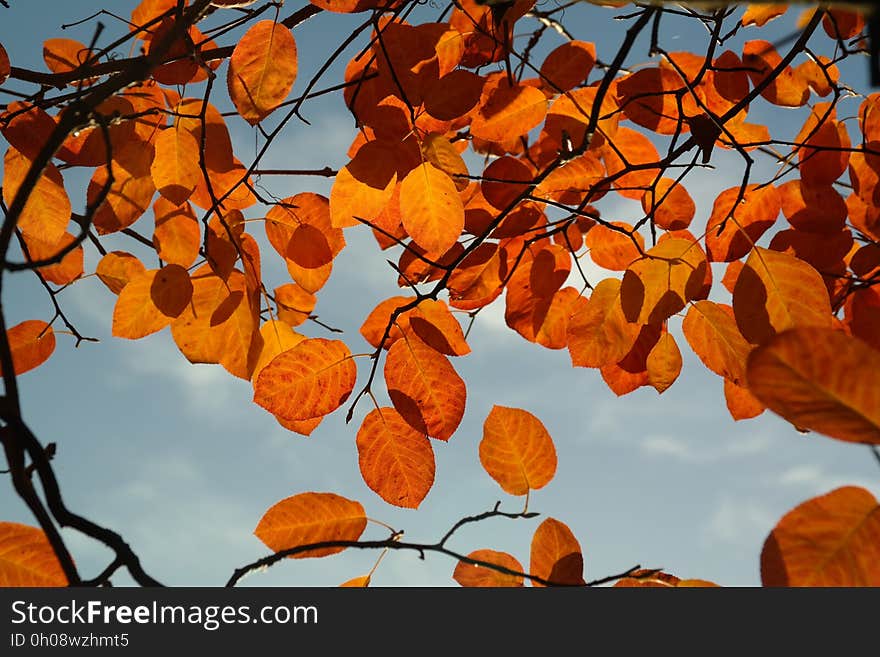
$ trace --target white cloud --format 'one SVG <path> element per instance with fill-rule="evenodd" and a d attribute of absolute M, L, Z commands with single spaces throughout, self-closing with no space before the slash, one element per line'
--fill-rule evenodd
<path fill-rule="evenodd" d="M 767 482 L 770 486 L 780 484 L 784 486 L 797 487 L 816 495 L 824 494 L 842 486 L 860 486 L 872 491 L 876 495 L 880 489 L 875 481 L 869 480 L 863 477 L 855 477 L 843 473 L 829 472 L 825 467 L 815 464 L 802 464 L 793 466 L 782 472 L 779 477 Z"/>
<path fill-rule="evenodd" d="M 702 531 L 702 540 L 706 545 L 729 544 L 747 546 L 751 548 L 762 541 L 778 520 L 772 511 L 759 501 L 752 499 L 735 498 L 724 496 L 720 501 Z"/>
<path fill-rule="evenodd" d="M 711 445 L 696 444 L 694 440 L 687 440 L 666 435 L 651 435 L 641 439 L 640 450 L 648 456 L 667 457 L 686 463 L 714 463 L 728 459 L 745 458 L 766 452 L 772 447 L 772 442 L 766 434 L 754 434 L 743 440 L 732 437 L 721 440 L 713 440 Z"/>

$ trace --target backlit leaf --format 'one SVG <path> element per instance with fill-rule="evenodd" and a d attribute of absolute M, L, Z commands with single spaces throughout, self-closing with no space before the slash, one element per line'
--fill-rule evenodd
<path fill-rule="evenodd" d="M 784 331 L 753 352 L 748 359 L 748 388 L 757 399 L 800 429 L 812 430 L 843 441 L 880 444 L 880 353 L 860 340 L 833 329 L 808 326 Z"/>
<path fill-rule="evenodd" d="M 229 61 L 227 81 L 230 96 L 240 115 L 252 125 L 258 123 L 284 101 L 293 86 L 297 71 L 297 52 L 295 40 L 290 30 L 284 26 L 271 20 L 265 20 L 253 24 L 238 42 Z"/>
<path fill-rule="evenodd" d="M 384 373 L 388 391 L 395 408 L 406 421 L 417 430 L 439 440 L 448 440 L 456 430 L 463 416 L 466 398 L 465 384 L 453 367 L 448 358 L 430 347 L 414 335 L 408 335 L 393 344 L 387 354 Z"/>
<path fill-rule="evenodd" d="M 15 374 L 19 375 L 37 367 L 47 360 L 54 351 L 56 343 L 54 331 L 50 325 L 40 320 L 27 320 L 8 329 L 6 337 L 9 344 Z"/>
<path fill-rule="evenodd" d="M 46 535 L 41 529 L 13 522 L 0 522 L 0 587 L 60 587 L 67 586 L 67 579 Z"/>
<path fill-rule="evenodd" d="M 464 208 L 455 185 L 449 175 L 429 163 L 424 163 L 411 171 L 402 181 L 400 187 L 400 209 L 403 225 L 415 242 L 431 253 L 443 253 L 456 242 L 464 225 Z"/>
<path fill-rule="evenodd" d="M 700 296 L 706 276 L 708 265 L 705 254 L 697 243 L 686 239 L 673 238 L 662 241 L 628 267 L 621 282 L 620 295 L 623 312 L 629 322 L 659 324 L 685 307 L 687 302 Z"/>
<path fill-rule="evenodd" d="M 707 300 L 700 300 L 690 306 L 682 325 L 684 334 L 690 346 L 707 368 L 719 375 L 739 385 L 745 383 L 745 363 L 752 346 L 743 338 L 737 326 L 730 307 Z"/>
<path fill-rule="evenodd" d="M 880 506 L 869 490 L 847 485 L 807 501 L 786 513 L 765 541 L 761 556 L 761 577 L 764 586 L 833 586 L 837 587 L 880 586 Z"/>
<path fill-rule="evenodd" d="M 213 274 L 206 264 L 194 272 L 192 277 L 193 287 L 192 302 L 172 324 L 172 336 L 179 349 L 191 363 L 219 363 L 233 375 L 246 380 L 250 379 L 261 350 L 261 337 L 258 328 L 258 298 L 247 286 L 244 274 L 236 270 L 225 280 Z"/>
<path fill-rule="evenodd" d="M 483 437 L 479 446 L 480 462 L 492 478 L 496 480 L 505 492 L 514 495 L 525 495 L 531 490 L 537 490 L 546 485 L 555 475 L 557 460 L 555 448 L 551 437 L 539 419 L 527 411 L 494 405 L 483 425 Z"/>
<path fill-rule="evenodd" d="M 488 567 L 476 565 L 461 561 L 456 566 L 452 577 L 463 587 L 523 587 L 523 577 L 503 573 Z M 519 572 L 523 572 L 522 566 L 517 559 L 508 553 L 485 549 L 473 551 L 466 556 L 471 559 L 492 563 Z"/>
<path fill-rule="evenodd" d="M 669 332 L 665 331 L 649 353 L 646 362 L 649 382 L 660 394 L 671 386 L 678 377 L 681 371 L 682 363 L 681 353 L 673 337 Z"/>
<path fill-rule="evenodd" d="M 65 234 L 71 217 L 71 206 L 60 171 L 51 162 L 46 167 L 29 194 L 17 223 L 18 228 L 27 236 L 32 236 L 48 244 L 57 244 Z M 7 207 L 11 205 L 31 166 L 31 160 L 10 146 L 5 155 L 2 191 L 4 201 Z"/>
<path fill-rule="evenodd" d="M 748 253 L 760 237 L 774 224 L 781 208 L 781 196 L 775 187 L 769 185 L 758 190 L 757 185 L 748 185 L 741 201 L 735 204 L 740 192 L 740 187 L 727 188 L 716 197 L 706 230 L 706 250 L 710 261 L 727 262 L 739 259 Z"/>
<path fill-rule="evenodd" d="M 826 287 L 819 273 L 807 263 L 792 255 L 757 247 L 752 252 L 738 276 L 733 295 L 733 308 L 737 324 L 744 337 L 754 344 L 761 344 L 776 334 L 790 328 L 812 326 L 829 328 L 831 320 L 831 310 Z"/>
<path fill-rule="evenodd" d="M 735 421 L 756 417 L 764 412 L 765 406 L 746 388 L 736 384 L 728 379 L 724 379 L 724 392 L 726 405 L 731 416 Z"/>
<path fill-rule="evenodd" d="M 325 415 L 335 410 L 345 402 L 354 387 L 357 370 L 349 349 L 342 341 L 313 338 L 301 342 L 293 348 L 278 355 L 262 370 L 255 383 L 254 401 L 273 414 L 294 420 L 303 420 Z"/>
<path fill-rule="evenodd" d="M 193 295 L 193 285 L 186 269 L 178 265 L 170 264 L 159 270 L 149 270 L 132 278 L 121 291 L 114 308 L 112 330 L 113 336 L 131 339 L 141 338 L 167 327 L 189 305 Z"/>
<path fill-rule="evenodd" d="M 201 230 L 196 216 L 189 203 L 185 202 L 181 205 L 176 205 L 164 197 L 158 197 L 154 203 L 155 225 L 152 241 L 160 258 L 166 262 L 186 267 L 191 266 L 198 256 L 201 243 Z"/>
<path fill-rule="evenodd" d="M 570 90 L 586 81 L 596 61 L 596 49 L 593 43 L 575 40 L 571 40 L 561 45 L 548 54 L 540 68 L 541 83 L 549 92 L 554 94 Z"/>
<path fill-rule="evenodd" d="M 470 127 L 471 133 L 476 137 L 489 141 L 504 141 L 524 134 L 539 124 L 545 117 L 547 110 L 547 101 L 545 95 L 537 88 L 519 84 L 509 85 L 505 81 L 494 86 L 481 100 Z"/>
<path fill-rule="evenodd" d="M 584 562 L 580 545 L 567 525 L 553 518 L 547 518 L 537 528 L 532 539 L 529 573 L 558 585 L 585 585 L 583 574 Z M 545 586 L 534 581 L 532 586 Z"/>
<path fill-rule="evenodd" d="M 360 503 L 332 493 L 320 493 L 310 492 L 296 495 L 280 501 L 267 510 L 254 531 L 255 535 L 274 552 L 315 543 L 329 541 L 356 541 L 364 531 L 367 521 L 363 507 Z M 310 550 L 291 556 L 291 558 L 306 558 L 327 556 L 342 551 L 345 547 L 329 547 Z"/>
<path fill-rule="evenodd" d="M 405 508 L 417 508 L 430 489 L 434 481 L 435 468 L 433 449 L 428 438 L 405 421 L 395 409 L 385 407 L 371 411 L 365 418 L 357 434 L 357 445 L 360 471 L 367 485 L 388 503 Z"/>
<path fill-rule="evenodd" d="M 151 167 L 151 172 L 154 184 L 159 193 L 174 204 L 181 205 L 189 198 L 202 176 L 202 172 L 199 165 L 199 145 L 189 131 L 172 129 L 163 130 L 154 140 L 155 154 Z"/>
<path fill-rule="evenodd" d="M 568 347 L 573 365 L 584 367 L 598 367 L 617 362 L 627 354 L 638 336 L 638 326 L 627 321 L 620 303 L 620 283 L 617 279 L 609 278 L 601 281 L 596 285 L 586 306 L 573 315 L 568 326 Z"/>
<path fill-rule="evenodd" d="M 102 257 L 97 267 L 96 273 L 100 280 L 115 294 L 119 294 L 128 281 L 145 271 L 145 267 L 141 261 L 132 254 L 122 251 L 112 251 Z"/>

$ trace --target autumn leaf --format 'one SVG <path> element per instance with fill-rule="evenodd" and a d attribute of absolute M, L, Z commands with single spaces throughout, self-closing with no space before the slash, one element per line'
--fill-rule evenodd
<path fill-rule="evenodd" d="M 795 256 L 767 249 L 755 247 L 737 278 L 733 293 L 733 309 L 737 324 L 744 337 L 754 344 L 762 344 L 776 334 L 790 328 L 810 326 L 821 327 L 830 327 L 831 310 L 827 289 L 819 273 L 807 263 Z"/>
<path fill-rule="evenodd" d="M 583 576 L 584 563 L 580 545 L 567 525 L 553 518 L 547 518 L 539 526 L 532 537 L 529 573 L 558 585 L 570 585 L 581 586 L 585 584 Z M 543 586 L 545 585 L 533 581 L 533 586 Z"/>
<path fill-rule="evenodd" d="M 690 306 L 682 325 L 683 331 L 689 345 L 708 369 L 738 385 L 745 383 L 745 364 L 752 346 L 744 339 L 737 326 L 730 307 L 707 300 L 700 300 Z"/>
<path fill-rule="evenodd" d="M 416 243 L 431 253 L 443 253 L 456 242 L 464 225 L 464 208 L 455 186 L 450 176 L 430 163 L 424 163 L 407 174 L 400 184 L 400 211 L 404 227 Z"/>
<path fill-rule="evenodd" d="M 292 88 L 297 72 L 297 52 L 295 40 L 289 29 L 271 20 L 254 23 L 237 43 L 229 62 L 227 81 L 230 96 L 240 115 L 252 125 L 260 122 L 281 104 Z"/>
<path fill-rule="evenodd" d="M 355 384 L 356 368 L 348 347 L 342 341 L 320 338 L 305 339 L 291 349 L 279 354 L 265 367 L 256 379 L 254 401 L 273 414 L 294 420 L 304 420 L 328 414 L 341 406 L 349 396 Z"/>
<path fill-rule="evenodd" d="M 60 587 L 67 586 L 67 579 L 48 539 L 41 529 L 13 522 L 0 522 L 0 587 Z"/>
<path fill-rule="evenodd" d="M 510 495 L 526 495 L 529 491 L 543 488 L 555 476 L 557 459 L 554 444 L 548 432 L 539 419 L 525 410 L 494 405 L 484 423 L 482 439 L 479 446 L 480 461 L 487 473 Z"/>
<path fill-rule="evenodd" d="M 193 293 L 193 284 L 187 271 L 179 265 L 169 264 L 159 270 L 148 270 L 132 278 L 120 292 L 114 309 L 112 330 L 113 336 L 131 339 L 138 339 L 159 331 L 167 326 L 184 311 L 192 299 Z"/>
<path fill-rule="evenodd" d="M 8 342 L 15 374 L 20 375 L 39 366 L 49 358 L 54 351 L 56 343 L 54 331 L 50 325 L 40 320 L 27 320 L 16 325 L 7 330 L 5 338 Z"/>
<path fill-rule="evenodd" d="M 779 522 L 765 541 L 761 555 L 761 578 L 764 586 L 830 586 L 841 587 L 864 586 L 880 586 L 880 506 L 872 494 L 863 488 L 846 486 L 807 501 L 787 513 Z"/>
<path fill-rule="evenodd" d="M 464 382 L 457 373 L 447 357 L 428 346 L 415 335 L 411 335 L 395 342 L 389 350 L 386 359 L 384 374 L 388 391 L 395 408 L 412 427 L 436 439 L 445 441 L 449 439 L 458 427 L 464 414 L 466 391 Z"/>
<path fill-rule="evenodd" d="M 747 373 L 749 390 L 762 403 L 799 428 L 813 430 L 843 441 L 880 444 L 880 353 L 860 340 L 833 329 L 809 326 L 783 331 L 749 355 Z"/>
<path fill-rule="evenodd" d="M 590 367 L 598 367 L 619 361 L 627 354 L 638 336 L 638 326 L 628 322 L 623 312 L 620 299 L 620 283 L 617 279 L 609 278 L 601 281 L 596 285 L 587 304 L 573 315 L 568 326 L 568 347 L 573 366 Z"/>
<path fill-rule="evenodd" d="M 363 507 L 360 503 L 332 493 L 320 493 L 310 492 L 296 495 L 280 501 L 267 510 L 253 533 L 268 547 L 275 552 L 315 543 L 331 541 L 356 541 L 364 531 L 367 521 Z M 325 556 L 341 552 L 345 547 L 327 547 L 302 552 L 289 558 L 308 558 Z"/>
<path fill-rule="evenodd" d="M 489 567 L 473 564 L 460 560 L 453 573 L 453 577 L 462 587 L 523 587 L 524 577 L 500 572 Z M 470 559 L 477 560 L 502 566 L 516 572 L 523 572 L 522 567 L 518 560 L 509 553 L 486 549 L 473 551 L 466 556 Z"/>
<path fill-rule="evenodd" d="M 388 503 L 405 508 L 417 508 L 433 485 L 435 470 L 433 449 L 427 437 L 407 423 L 394 408 L 383 407 L 372 411 L 366 416 L 358 432 L 356 441 L 359 457 L 360 471 L 367 485 Z"/>

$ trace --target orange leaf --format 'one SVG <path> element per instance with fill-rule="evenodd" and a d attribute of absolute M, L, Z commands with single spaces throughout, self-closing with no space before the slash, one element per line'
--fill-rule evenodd
<path fill-rule="evenodd" d="M 826 287 L 819 273 L 807 263 L 792 255 L 757 247 L 751 253 L 737 279 L 733 294 L 733 307 L 737 325 L 745 338 L 753 344 L 761 344 L 776 334 L 790 328 L 812 326 L 829 328 L 831 320 L 831 308 Z"/>
<path fill-rule="evenodd" d="M 360 333 L 372 347 L 377 348 L 382 339 L 392 313 L 397 309 L 413 301 L 414 297 L 394 296 L 379 303 L 370 313 L 360 328 Z M 398 316 L 382 347 L 387 349 L 402 336 L 401 329 L 405 330 L 409 323 L 409 313 L 404 313 Z"/>
<path fill-rule="evenodd" d="M 90 56 L 88 47 L 76 40 L 64 38 L 53 38 L 43 41 L 43 59 L 47 66 L 52 72 L 61 74 L 74 71 L 89 60 Z M 70 83 L 74 85 L 83 82 L 89 84 L 89 80 Z"/>
<path fill-rule="evenodd" d="M 758 400 L 800 429 L 813 430 L 843 441 L 880 444 L 880 353 L 862 341 L 837 330 L 807 326 L 796 328 L 780 333 L 749 355 L 747 372 L 749 389 Z"/>
<path fill-rule="evenodd" d="M 622 396 L 650 383 L 647 365 L 647 358 L 662 334 L 662 329 L 657 325 L 648 324 L 640 326 L 638 336 L 631 349 L 619 362 L 606 365 L 600 368 L 600 374 L 607 385 L 617 396 Z"/>
<path fill-rule="evenodd" d="M 171 128 L 161 131 L 153 141 L 155 154 L 151 167 L 151 173 L 155 187 L 161 195 L 176 205 L 181 205 L 189 198 L 202 176 L 199 161 L 199 145 L 190 132 Z"/>
<path fill-rule="evenodd" d="M 735 421 L 752 418 L 757 416 L 764 412 L 765 406 L 758 400 L 752 394 L 748 389 L 734 383 L 728 379 L 724 379 L 724 392 L 726 405 L 731 416 Z"/>
<path fill-rule="evenodd" d="M 761 96 L 773 104 L 789 107 L 800 107 L 809 99 L 810 91 L 806 81 L 795 73 L 790 66 L 786 66 L 776 78 L 761 92 Z M 781 63 L 782 59 L 772 44 L 763 40 L 754 40 L 744 43 L 742 61 L 753 84 L 757 86 Z"/>
<path fill-rule="evenodd" d="M 846 486 L 806 501 L 787 513 L 779 522 L 764 543 L 761 556 L 761 575 L 763 586 L 833 586 L 837 587 L 880 586 L 880 505 L 870 492 L 860 487 Z"/>
<path fill-rule="evenodd" d="M 617 362 L 627 354 L 638 337 L 639 327 L 626 321 L 620 301 L 620 283 L 617 279 L 609 278 L 601 281 L 596 285 L 587 304 L 572 316 L 568 326 L 568 347 L 573 366 L 590 367 L 599 367 Z"/>
<path fill-rule="evenodd" d="M 371 579 L 369 575 L 352 578 L 341 584 L 340 583 L 340 587 L 365 588 L 369 587 L 370 581 Z"/>
<path fill-rule="evenodd" d="M 294 37 L 288 28 L 271 20 L 265 20 L 252 25 L 238 42 L 229 61 L 227 83 L 230 96 L 240 115 L 252 125 L 260 122 L 282 103 L 292 88 L 297 74 L 297 51 Z"/>
<path fill-rule="evenodd" d="M 591 257 L 596 264 L 606 269 L 615 270 L 625 270 L 632 262 L 641 257 L 644 246 L 644 238 L 637 232 L 632 232 L 633 228 L 630 224 L 623 222 L 613 222 L 613 225 L 624 230 L 618 231 L 601 224 L 595 226 L 586 234 L 585 243 L 590 250 Z"/>
<path fill-rule="evenodd" d="M 682 366 L 682 360 L 681 353 L 673 337 L 668 331 L 664 332 L 649 353 L 646 362 L 649 382 L 660 394 L 669 388 L 679 376 Z"/>
<path fill-rule="evenodd" d="M 176 205 L 164 197 L 158 197 L 153 206 L 155 217 L 155 228 L 152 240 L 159 257 L 166 262 L 184 267 L 190 267 L 197 258 L 201 244 L 201 232 L 197 218 L 189 203 L 185 202 L 181 205 Z"/>
<path fill-rule="evenodd" d="M 690 346 L 707 368 L 719 375 L 739 385 L 745 382 L 745 363 L 751 348 L 738 329 L 730 307 L 707 300 L 702 300 L 695 303 L 690 307 L 682 325 L 684 334 Z"/>
<path fill-rule="evenodd" d="M 57 285 L 67 285 L 83 275 L 83 248 L 81 244 L 70 251 L 57 263 L 40 267 L 39 272 L 44 279 Z M 28 251 L 29 261 L 37 261 L 53 258 L 64 248 L 73 243 L 76 238 L 70 233 L 66 233 L 57 244 L 51 245 L 31 236 L 24 236 Z"/>
<path fill-rule="evenodd" d="M 0 587 L 62 587 L 68 584 L 66 577 L 46 535 L 41 529 L 13 522 L 0 522 Z"/>
<path fill-rule="evenodd" d="M 466 341 L 460 324 L 450 311 L 444 302 L 425 299 L 414 309 L 409 314 L 410 327 L 415 334 L 429 346 L 443 354 L 453 356 L 460 356 L 468 354 L 471 350 Z"/>
<path fill-rule="evenodd" d="M 547 101 L 545 95 L 537 88 L 520 84 L 509 85 L 505 80 L 494 86 L 483 96 L 470 126 L 470 131 L 473 136 L 484 140 L 502 142 L 525 134 L 541 123 L 547 113 Z"/>
<path fill-rule="evenodd" d="M 248 289 L 244 275 L 238 271 L 233 271 L 225 281 L 212 273 L 206 264 L 193 273 L 193 301 L 172 324 L 171 329 L 174 340 L 181 352 L 191 363 L 218 363 L 235 376 L 249 381 L 261 349 L 261 338 L 258 328 L 258 296 Z"/>
<path fill-rule="evenodd" d="M 861 339 L 874 348 L 880 350 L 880 292 L 875 286 L 856 289 L 847 299 L 844 307 L 845 311 L 846 322 L 852 335 Z"/>
<path fill-rule="evenodd" d="M 138 339 L 159 331 L 167 326 L 185 310 L 193 296 L 193 284 L 186 269 L 178 265 L 170 264 L 159 270 L 148 270 L 132 278 L 120 292 L 113 312 L 112 334 L 116 337 Z"/>
<path fill-rule="evenodd" d="M 332 226 L 341 228 L 358 225 L 359 221 L 355 217 L 369 221 L 374 220 L 391 199 L 397 182 L 397 168 L 400 151 L 393 145 L 378 139 L 365 144 L 359 149 L 350 162 L 337 173 L 330 194 L 330 207 Z"/>
<path fill-rule="evenodd" d="M 749 3 L 741 19 L 742 26 L 754 25 L 760 27 L 772 20 L 785 13 L 789 6 L 785 4 L 759 4 Z"/>
<path fill-rule="evenodd" d="M 145 271 L 145 267 L 137 257 L 124 251 L 113 251 L 103 256 L 97 267 L 96 273 L 100 280 L 115 294 L 119 294 L 130 280 Z"/>
<path fill-rule="evenodd" d="M 7 340 L 9 344 L 15 374 L 19 375 L 37 367 L 47 360 L 54 351 L 56 343 L 54 331 L 50 325 L 43 321 L 37 320 L 28 320 L 14 326 L 7 330 Z"/>
<path fill-rule="evenodd" d="M 673 134 L 678 128 L 680 120 L 677 97 L 674 93 L 685 85 L 676 71 L 663 67 L 654 68 L 645 68 L 624 77 L 618 83 L 618 101 L 627 118 L 639 125 L 661 134 Z"/>
<path fill-rule="evenodd" d="M 278 355 L 267 365 L 256 379 L 254 401 L 273 414 L 294 420 L 304 420 L 329 414 L 341 406 L 349 396 L 355 384 L 357 370 L 348 347 L 341 341 L 316 338 L 303 341 L 293 348 Z"/>
<path fill-rule="evenodd" d="M 537 529 L 532 537 L 529 573 L 556 584 L 565 585 L 585 585 L 583 575 L 584 563 L 580 545 L 567 525 L 553 518 L 546 518 Z M 532 586 L 545 586 L 534 581 Z"/>
<path fill-rule="evenodd" d="M 295 283 L 280 286 L 274 290 L 278 318 L 292 327 L 302 324 L 309 318 L 316 304 L 316 296 Z"/>
<path fill-rule="evenodd" d="M 469 113 L 479 101 L 485 80 L 482 76 L 462 69 L 456 69 L 444 75 L 428 85 L 423 94 L 424 107 L 430 116 L 442 121 L 451 121 Z"/>
<path fill-rule="evenodd" d="M 460 561 L 456 566 L 452 577 L 463 587 L 522 587 L 524 578 L 500 572 L 491 568 Z M 495 564 L 519 572 L 523 572 L 522 566 L 517 559 L 508 553 L 485 549 L 472 551 L 467 557 L 472 559 Z"/>
<path fill-rule="evenodd" d="M 389 504 L 406 508 L 417 508 L 434 483 L 435 467 L 433 449 L 427 437 L 415 429 L 393 408 L 384 407 L 372 411 L 366 416 L 357 434 L 357 445 L 360 470 L 366 484 Z"/>
<path fill-rule="evenodd" d="M 834 187 L 829 184 L 807 184 L 801 180 L 791 180 L 779 186 L 782 212 L 791 225 L 800 230 L 821 233 L 837 233 L 844 227 L 847 215 L 847 207 L 844 200 Z"/>
<path fill-rule="evenodd" d="M 356 541 L 364 531 L 367 521 L 363 507 L 360 503 L 332 493 L 321 493 L 309 492 L 296 495 L 280 501 L 267 510 L 253 533 L 274 552 L 320 542 L 333 541 Z M 325 556 L 341 552 L 345 547 L 328 547 L 311 550 L 294 555 L 289 558 L 308 558 Z"/>
<path fill-rule="evenodd" d="M 510 495 L 526 495 L 529 491 L 543 488 L 555 475 L 557 462 L 556 451 L 551 437 L 539 419 L 527 411 L 494 405 L 484 423 L 482 439 L 479 446 L 480 461 L 487 473 Z"/>
<path fill-rule="evenodd" d="M 708 266 L 705 254 L 697 243 L 688 239 L 672 238 L 661 242 L 647 252 L 645 256 L 629 265 L 621 282 L 620 295 L 623 312 L 629 322 L 659 324 L 685 307 L 686 303 L 701 296 Z"/>
<path fill-rule="evenodd" d="M 113 175 L 113 183 L 105 201 L 100 205 L 95 213 L 94 222 L 97 232 L 103 235 L 121 230 L 131 225 L 146 212 L 156 191 L 150 169 L 154 155 L 154 148 L 152 144 L 139 142 L 134 139 L 122 149 L 114 152 L 114 158 L 110 164 Z M 87 199 L 89 203 L 95 203 L 109 178 L 107 165 L 95 170 L 87 190 Z"/>
<path fill-rule="evenodd" d="M 673 179 L 664 177 L 660 179 L 652 190 L 647 190 L 642 197 L 641 201 L 643 210 L 646 214 L 651 214 L 656 225 L 667 230 L 678 230 L 687 228 L 694 217 L 696 212 L 696 207 L 692 198 L 681 184 L 676 184 Z"/>
<path fill-rule="evenodd" d="M 65 235 L 71 216 L 71 205 L 65 189 L 61 173 L 51 162 L 46 167 L 27 197 L 24 207 L 18 219 L 17 226 L 27 238 L 31 236 L 50 245 L 57 244 Z M 2 194 L 7 207 L 11 205 L 31 166 L 31 160 L 10 146 L 5 155 Z"/>
<path fill-rule="evenodd" d="M 7 78 L 11 71 L 11 67 L 9 58 L 7 53 L 4 47 L 0 43 L 0 84 L 2 84 Z"/>
<path fill-rule="evenodd" d="M 439 440 L 448 440 L 456 430 L 463 416 L 466 399 L 466 390 L 464 382 L 459 376 L 447 357 L 427 345 L 414 335 L 408 335 L 393 344 L 388 351 L 384 372 L 387 387 L 394 406 L 403 418 L 417 430 Z"/>
<path fill-rule="evenodd" d="M 781 208 L 781 198 L 777 189 L 771 185 L 758 189 L 757 185 L 748 185 L 740 204 L 734 205 L 739 195 L 740 187 L 732 187 L 723 191 L 716 197 L 706 230 L 706 250 L 710 261 L 721 262 L 728 262 L 739 259 L 749 252 L 757 241 L 775 222 Z"/>
<path fill-rule="evenodd" d="M 259 332 L 262 337 L 262 342 L 260 354 L 251 376 L 252 382 L 256 382 L 259 373 L 278 355 L 293 348 L 307 338 L 296 332 L 283 321 L 275 320 L 269 320 L 262 325 Z"/>
<path fill-rule="evenodd" d="M 645 165 L 658 162 L 660 158 L 656 148 L 648 137 L 639 132 L 622 126 L 617 131 L 613 139 L 613 148 L 607 143 L 602 146 L 601 152 L 609 176 L 616 176 L 633 165 Z M 617 178 L 614 183 L 615 188 L 621 196 L 639 201 L 643 196 L 645 189 L 650 188 L 660 176 L 660 168 L 643 168 L 626 173 Z"/>
<path fill-rule="evenodd" d="M 430 253 L 443 253 L 457 241 L 464 226 L 464 208 L 455 185 L 449 175 L 429 163 L 423 163 L 408 173 L 400 185 L 400 211 L 403 225 L 414 241 Z"/>
<path fill-rule="evenodd" d="M 586 81 L 596 61 L 596 51 L 595 44 L 576 40 L 572 40 L 561 45 L 548 54 L 540 68 L 541 84 L 549 93 L 554 94 L 570 90 Z"/>

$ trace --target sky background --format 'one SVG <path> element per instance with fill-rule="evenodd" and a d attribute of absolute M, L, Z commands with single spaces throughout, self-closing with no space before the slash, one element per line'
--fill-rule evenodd
<path fill-rule="evenodd" d="M 344 423 L 345 409 L 331 415 L 308 439 L 287 431 L 252 401 L 252 388 L 217 365 L 191 365 L 179 353 L 167 329 L 137 342 L 113 338 L 110 329 L 115 296 L 94 275 L 76 282 L 58 298 L 80 333 L 101 339 L 74 349 L 74 338 L 59 334 L 55 353 L 43 366 L 19 378 L 24 416 L 41 441 L 59 444 L 54 465 L 69 508 L 121 533 L 140 556 L 146 570 L 165 584 L 211 586 L 224 584 L 234 569 L 268 553 L 252 532 L 263 513 L 278 500 L 305 491 L 330 491 L 362 502 L 369 516 L 405 530 L 407 540 L 430 542 L 439 539 L 458 518 L 490 509 L 500 499 L 502 510 L 521 511 L 523 499 L 507 496 L 480 466 L 477 452 L 484 420 L 493 404 L 523 408 L 540 417 L 554 439 L 559 462 L 555 480 L 531 496 L 530 509 L 566 522 L 583 546 L 587 580 L 618 572 L 637 564 L 728 585 L 759 585 L 759 554 L 765 537 L 784 513 L 807 499 L 845 484 L 860 485 L 880 495 L 880 470 L 867 448 L 799 432 L 771 413 L 736 424 L 726 411 L 721 379 L 704 368 L 680 335 L 680 321 L 669 322 L 685 357 L 681 378 L 661 396 L 648 387 L 617 399 L 594 369 L 572 368 L 567 350 L 554 351 L 529 343 L 505 326 L 503 298 L 480 313 L 468 339 L 473 353 L 453 360 L 469 391 L 463 423 L 448 443 L 433 441 L 437 464 L 435 485 L 417 511 L 387 505 L 364 484 L 358 469 L 354 434 L 371 405 L 363 399 L 350 426 Z M 353 353 L 369 351 L 357 328 L 378 301 L 402 292 L 369 230 L 346 229 L 347 247 L 336 260 L 330 282 L 318 293 L 317 315 L 341 329 Z M 355 127 L 338 94 L 307 103 L 302 114 L 312 125 L 292 122 L 261 163 L 264 168 L 342 167 Z M 89 42 L 93 26 L 60 30 L 59 25 L 87 17 L 98 3 L 11 0 L 11 9 L 0 8 L 0 39 L 14 65 L 43 70 L 41 39 L 60 35 Z M 332 586 L 369 571 L 379 553 L 351 550 L 330 558 L 288 561 L 243 580 L 242 586 Z M 464 554 L 484 547 L 511 552 L 528 569 L 530 539 L 538 520 L 496 519 L 465 528 L 448 545 Z M 363 17 L 320 15 L 296 29 L 300 71 L 292 96 L 297 95 L 331 50 Z M 455 561 L 441 555 L 389 554 L 372 579 L 377 586 L 451 586 Z M 564 23 L 577 38 L 595 42 L 600 59 L 611 60 L 627 23 L 610 20 L 627 10 L 581 7 L 567 11 Z M 702 229 L 717 193 L 740 182 L 742 164 L 734 154 L 715 152 L 712 169 L 697 171 L 684 182 L 699 208 L 692 228 Z M 34 275 L 8 274 L 3 299 L 9 327 L 27 319 L 51 319 L 52 306 Z M 106 548 L 67 529 L 64 534 L 85 578 L 96 575 L 109 561 Z M 804 113 L 755 103 L 749 120 L 769 123 L 771 134 L 794 134 Z M 703 48 L 706 31 L 664 20 L 663 43 L 669 51 Z M 260 184 L 280 198 L 305 190 L 329 194 L 330 181 L 320 178 L 264 178 Z M 0 519 L 36 524 L 4 475 L 0 479 Z M 264 278 L 272 288 L 290 279 L 257 225 L 250 230 L 263 246 Z M 239 158 L 248 163 L 257 146 L 255 132 L 234 116 L 228 123 Z M 597 205 L 606 219 L 637 221 L 638 207 L 611 194 Z M 744 37 L 773 40 L 791 32 L 798 7 L 767 30 L 743 30 Z M 851 87 L 867 92 L 867 59 L 859 58 L 841 67 Z M 75 210 L 83 210 L 83 175 L 69 171 L 64 176 Z M 107 25 L 103 44 L 126 28 L 112 17 L 100 17 Z M 647 62 L 647 43 L 641 39 L 627 63 Z M 309 337 L 334 337 L 313 323 L 298 328 Z M 855 116 L 860 99 L 841 102 L 841 116 Z M 100 256 L 86 246 L 86 274 L 93 273 Z M 153 230 L 150 211 L 134 227 L 149 236 Z M 109 2 L 118 15 L 127 17 L 134 2 Z M 106 247 L 133 250 L 129 239 L 109 239 Z M 386 538 L 385 529 L 371 524 L 363 538 Z M 538 58 L 563 41 L 549 33 Z M 715 298 L 723 301 L 722 269 L 716 269 Z M 341 80 L 340 65 L 329 71 L 322 87 Z M 369 360 L 359 359 L 358 389 L 365 379 Z M 582 259 L 593 283 L 605 274 Z M 265 209 L 254 205 L 245 217 L 260 218 Z M 764 180 L 773 170 L 763 165 L 754 178 Z M 301 6 L 288 2 L 282 17 Z M 234 43 L 236 33 L 222 38 L 221 45 Z M 741 52 L 742 37 L 727 46 Z M 121 574 L 113 582 L 121 586 L 131 581 Z M 533 24 L 525 18 L 516 34 Z M 198 97 L 201 85 L 184 94 Z M 217 72 L 225 82 L 225 63 Z"/>

